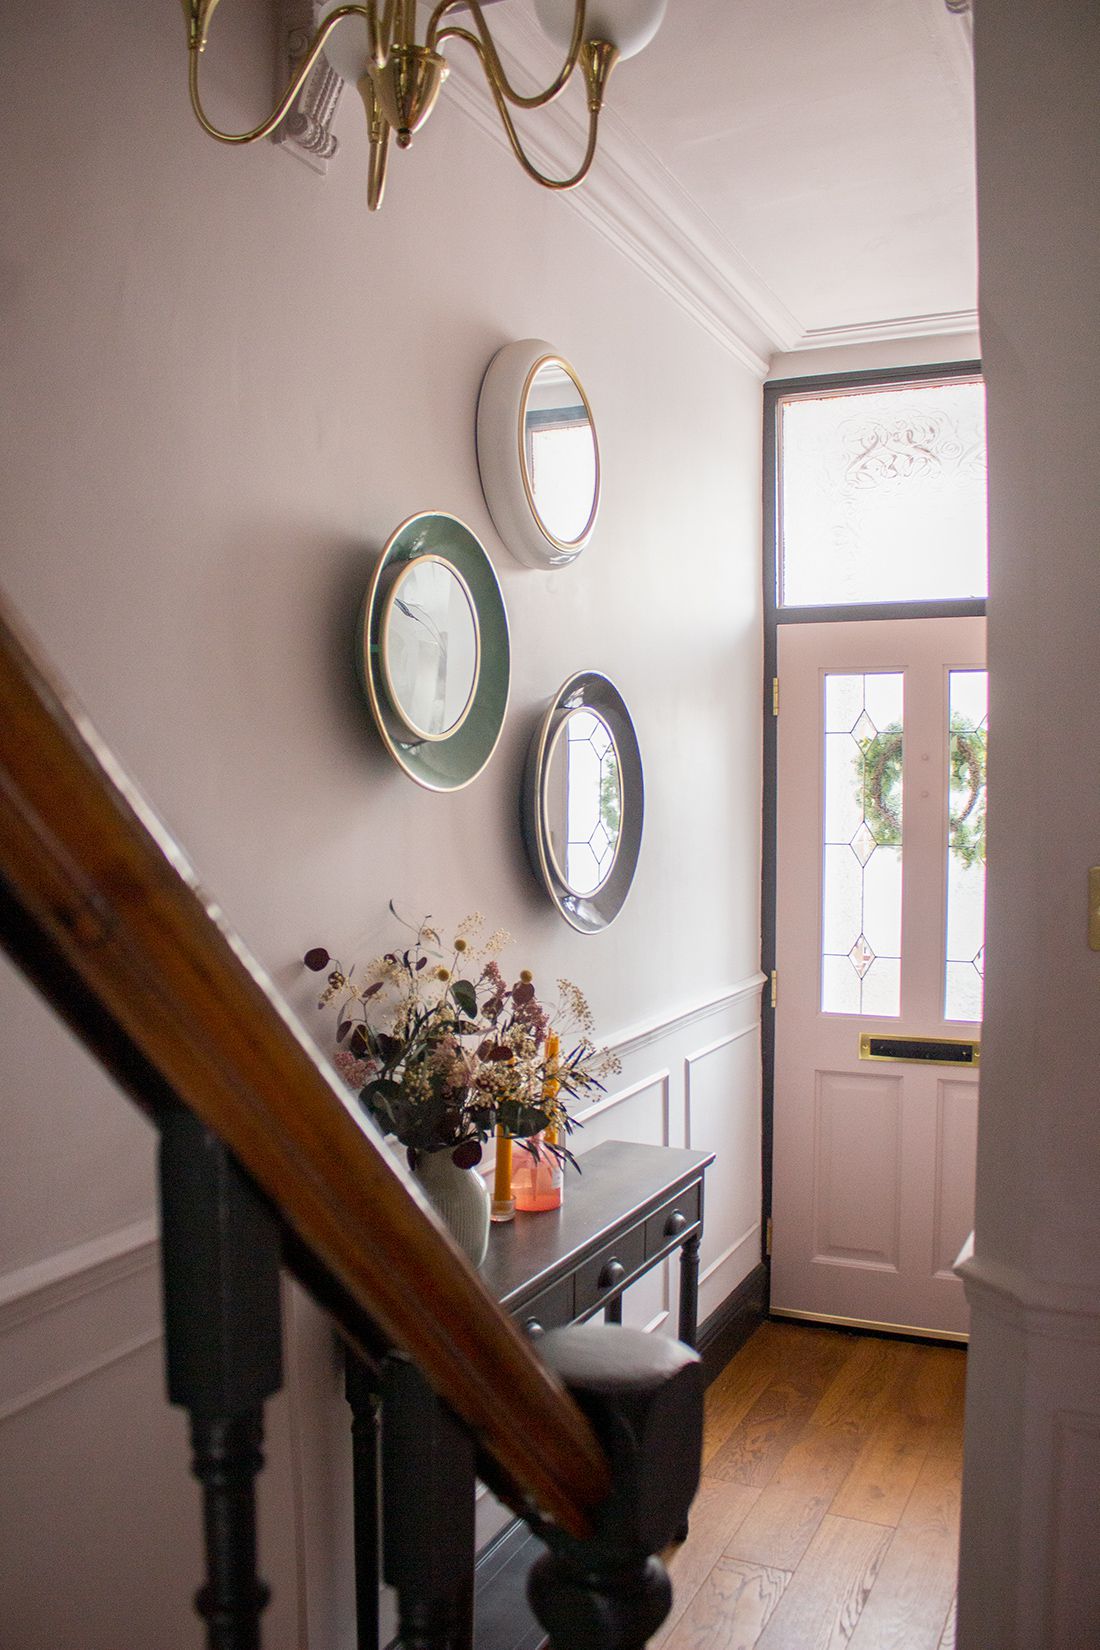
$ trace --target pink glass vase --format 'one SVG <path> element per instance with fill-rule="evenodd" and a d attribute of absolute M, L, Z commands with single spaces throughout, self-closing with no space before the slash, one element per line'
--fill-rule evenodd
<path fill-rule="evenodd" d="M 517 1142 L 513 1160 L 512 1181 L 512 1193 L 516 1211 L 545 1211 L 561 1207 L 563 1192 L 563 1171 L 561 1163 L 545 1142 L 544 1134 L 541 1132 L 532 1137 L 529 1150 L 528 1145 Z"/>

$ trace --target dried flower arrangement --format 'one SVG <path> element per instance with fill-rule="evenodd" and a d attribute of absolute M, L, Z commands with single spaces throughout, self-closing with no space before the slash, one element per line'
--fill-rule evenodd
<path fill-rule="evenodd" d="M 524 968 L 509 985 L 496 958 L 510 940 L 501 929 L 480 940 L 484 920 L 475 912 L 460 923 L 448 949 L 428 920 L 420 923 L 408 948 L 387 952 L 360 971 L 345 969 L 321 947 L 306 953 L 305 966 L 328 975 L 317 1007 L 337 1009 L 335 1065 L 379 1127 L 405 1145 L 413 1164 L 418 1153 L 450 1149 L 456 1165 L 469 1168 L 480 1161 L 483 1143 L 499 1126 L 522 1143 L 546 1128 L 555 1132 L 547 1150 L 576 1163 L 563 1141 L 578 1125 L 567 1104 L 604 1089 L 603 1077 L 619 1069 L 616 1058 L 592 1043 L 592 1019 L 584 994 L 568 980 L 558 979 L 558 1001 L 551 1006 L 539 999 L 531 972 Z"/>

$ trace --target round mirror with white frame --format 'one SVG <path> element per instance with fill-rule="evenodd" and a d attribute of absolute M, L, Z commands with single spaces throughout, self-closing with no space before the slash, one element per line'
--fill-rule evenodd
<path fill-rule="evenodd" d="M 598 513 L 601 483 L 598 441 L 590 404 L 575 370 L 546 340 L 526 339 L 505 346 L 492 360 L 482 381 L 477 414 L 477 455 L 484 494 L 497 531 L 513 555 L 526 565 L 545 568 L 565 566 L 576 558 L 590 541 Z"/>
<path fill-rule="evenodd" d="M 460 573 L 438 555 L 424 554 L 402 567 L 387 596 L 381 630 L 381 663 L 387 695 L 393 710 L 413 736 L 428 740 L 443 740 L 458 730 L 467 715 L 476 693 L 480 660 L 479 626 L 470 591 Z"/>

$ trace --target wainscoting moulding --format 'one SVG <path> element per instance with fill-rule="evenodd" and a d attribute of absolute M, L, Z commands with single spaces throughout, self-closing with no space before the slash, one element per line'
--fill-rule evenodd
<path fill-rule="evenodd" d="M 163 1335 L 157 1277 L 159 1246 L 157 1222 L 150 1217 L 0 1277 L 0 1423 L 156 1342 Z M 89 1317 L 91 1301 L 102 1296 Z"/>
<path fill-rule="evenodd" d="M 61 1309 L 88 1295 L 113 1286 L 159 1264 L 159 1226 L 155 1217 L 150 1216 L 0 1276 L 0 1340 L 39 1316 Z M 608 1047 L 621 1059 L 682 1031 L 758 994 L 764 983 L 764 976 L 757 972 L 737 984 L 664 1016 L 655 1016 L 604 1039 Z M 655 1079 L 652 1072 L 643 1081 L 610 1098 L 615 1103 L 630 1097 Z M 756 1029 L 756 1020 L 732 1036 L 741 1036 Z"/>
<path fill-rule="evenodd" d="M 0 1339 L 33 1318 L 64 1307 L 76 1299 L 105 1288 L 157 1263 L 159 1238 L 158 1222 L 149 1216 L 96 1239 L 69 1248 L 0 1277 Z"/>
<path fill-rule="evenodd" d="M 758 994 L 766 981 L 765 975 L 759 971 L 720 992 L 666 1015 L 655 1016 L 623 1031 L 601 1039 L 611 1051 L 622 1060 L 658 1040 L 671 1036 Z M 745 1030 L 755 1029 L 755 1023 Z"/>

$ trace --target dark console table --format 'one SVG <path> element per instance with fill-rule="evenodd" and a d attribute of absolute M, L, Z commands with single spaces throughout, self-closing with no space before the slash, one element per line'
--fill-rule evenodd
<path fill-rule="evenodd" d="M 654 1266 L 679 1249 L 681 1274 L 679 1338 L 694 1347 L 697 1327 L 698 1256 L 703 1216 L 703 1177 L 714 1154 L 621 1142 L 606 1142 L 580 1158 L 582 1173 L 567 1169 L 564 1204 L 556 1211 L 517 1215 L 513 1223 L 493 1228 L 481 1274 L 491 1293 L 532 1334 L 589 1318 L 602 1309 L 610 1321 L 620 1320 L 623 1291 Z"/>
<path fill-rule="evenodd" d="M 481 1276 L 500 1303 L 532 1336 L 603 1313 L 608 1321 L 621 1322 L 623 1293 L 647 1271 L 680 1251 L 679 1339 L 695 1346 L 704 1173 L 715 1154 L 622 1142 L 606 1142 L 580 1157 L 582 1173 L 567 1169 L 564 1203 L 557 1211 L 517 1214 L 513 1222 L 493 1227 Z M 391 1429 L 395 1449 L 425 1446 L 425 1469 L 440 1477 L 435 1496 L 422 1478 L 405 1506 L 401 1487 L 412 1475 L 383 1470 L 384 1544 L 388 1579 L 402 1551 L 401 1527 L 408 1518 L 422 1526 L 438 1506 L 440 1542 L 468 1547 L 469 1584 L 464 1583 L 455 1604 L 454 1650 L 470 1650 L 474 1621 L 473 1464 L 455 1424 L 441 1410 L 410 1366 L 390 1392 L 383 1391 L 383 1440 Z M 350 1358 L 347 1390 L 353 1413 L 359 1650 L 377 1650 L 377 1463 L 374 1420 L 377 1394 Z M 494 1542 L 477 1580 L 478 1650 L 516 1650 L 543 1637 L 526 1611 L 521 1589 L 535 1539 L 519 1524 Z M 430 1290 L 425 1290 L 425 1309 L 430 1311 Z"/>

